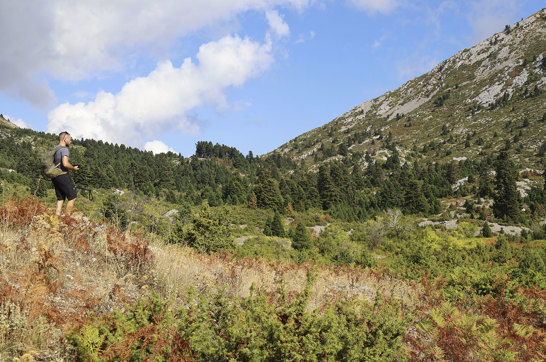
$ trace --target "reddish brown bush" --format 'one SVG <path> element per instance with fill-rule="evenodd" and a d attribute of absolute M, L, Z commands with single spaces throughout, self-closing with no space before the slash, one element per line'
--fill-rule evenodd
<path fill-rule="evenodd" d="M 44 203 L 34 198 L 26 198 L 22 199 L 18 197 L 14 197 L 3 204 L 0 208 L 0 220 L 5 223 L 11 228 L 18 228 L 30 226 L 32 221 L 35 216 L 44 213 L 47 209 Z"/>

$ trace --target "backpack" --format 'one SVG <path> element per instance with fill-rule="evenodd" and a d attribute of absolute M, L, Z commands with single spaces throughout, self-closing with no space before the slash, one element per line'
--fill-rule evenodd
<path fill-rule="evenodd" d="M 42 167 L 44 173 L 47 177 L 52 179 L 56 177 L 68 173 L 59 168 L 60 164 L 55 165 L 54 160 L 54 156 L 57 151 L 64 147 L 58 144 L 54 149 L 45 151 L 40 155 Z"/>

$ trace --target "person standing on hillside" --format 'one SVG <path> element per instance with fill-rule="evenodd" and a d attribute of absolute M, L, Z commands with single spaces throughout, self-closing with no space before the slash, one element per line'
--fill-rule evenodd
<path fill-rule="evenodd" d="M 54 153 L 54 164 L 63 171 L 67 172 L 52 179 L 53 185 L 54 185 L 57 198 L 56 211 L 56 215 L 60 216 L 63 204 L 65 199 L 68 200 L 65 211 L 65 216 L 70 216 L 73 210 L 75 201 L 77 195 L 75 185 L 68 173 L 69 170 L 79 171 L 79 166 L 73 166 L 69 161 L 69 151 L 68 149 L 72 141 L 71 135 L 67 132 L 64 131 L 59 134 L 59 145 L 56 147 L 61 147 Z"/>

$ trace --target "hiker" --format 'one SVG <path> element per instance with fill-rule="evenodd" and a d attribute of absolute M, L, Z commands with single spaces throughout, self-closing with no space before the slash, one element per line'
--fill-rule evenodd
<path fill-rule="evenodd" d="M 59 168 L 66 173 L 60 175 L 53 178 L 52 180 L 55 190 L 57 198 L 56 211 L 56 215 L 60 216 L 62 207 L 65 199 L 68 200 L 65 211 L 65 215 L 69 217 L 72 212 L 74 207 L 74 203 L 77 196 L 75 185 L 67 171 L 72 170 L 76 171 L 79 170 L 79 166 L 73 166 L 69 161 L 69 151 L 68 149 L 72 141 L 71 135 L 65 131 L 59 134 L 59 145 L 56 146 L 57 150 L 54 154 L 54 163 Z"/>

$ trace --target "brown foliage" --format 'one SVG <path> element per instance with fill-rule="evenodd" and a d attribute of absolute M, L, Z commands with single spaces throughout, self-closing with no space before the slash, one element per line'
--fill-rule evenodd
<path fill-rule="evenodd" d="M 152 257 L 148 242 L 137 236 L 133 237 L 113 228 L 108 228 L 80 218 L 60 217 L 48 214 L 44 204 L 35 199 L 17 199 L 13 198 L 0 205 L 0 223 L 3 236 L 0 247 L 4 262 L 0 264 L 0 305 L 11 303 L 21 310 L 30 325 L 36 325 L 36 337 L 13 341 L 18 347 L 13 349 L 14 357 L 37 347 L 47 345 L 57 350 L 43 353 L 64 354 L 62 344 L 57 340 L 43 344 L 43 339 L 53 335 L 60 336 L 61 331 L 65 332 L 88 321 L 90 312 L 101 313 L 123 308 L 124 303 L 131 303 L 143 295 L 137 283 L 149 268 Z M 52 334 L 49 330 L 42 330 L 37 320 L 44 321 L 44 328 L 53 328 L 56 332 Z M 0 360 L 7 356 L 1 353 Z M 42 359 L 49 359 L 42 354 Z"/>
<path fill-rule="evenodd" d="M 39 214 L 45 212 L 47 208 L 45 206 L 42 202 L 34 198 L 23 198 L 15 197 L 3 203 L 0 209 L 0 220 L 4 221 L 11 228 L 15 228 L 28 227 L 31 223 L 34 217 Z"/>
<path fill-rule="evenodd" d="M 100 357 L 106 360 L 112 360 L 119 359 L 123 361 L 129 361 L 133 352 L 131 347 L 138 343 L 140 350 L 145 350 L 150 345 L 154 346 L 150 352 L 150 359 L 162 360 L 164 358 L 170 361 L 193 361 L 194 359 L 186 356 L 191 356 L 191 349 L 189 343 L 180 336 L 175 326 L 160 330 L 161 326 L 161 321 L 154 321 L 154 323 L 140 328 L 134 332 L 126 334 L 126 338 L 119 342 L 110 345 Z"/>
<path fill-rule="evenodd" d="M 521 306 L 509 300 L 505 297 L 503 289 L 498 297 L 494 298 L 489 295 L 478 301 L 478 307 L 481 312 L 496 320 L 499 324 L 496 332 L 512 341 L 518 348 L 520 356 L 523 360 L 534 360 L 532 359 L 546 360 L 546 335 L 544 321 L 543 317 L 529 311 L 524 310 Z M 545 292 L 534 288 L 523 292 L 531 297 L 538 296 L 541 304 L 545 300 L 544 296 Z M 532 327 L 528 335 L 523 335 L 516 330 L 516 325 L 528 327 Z"/>

